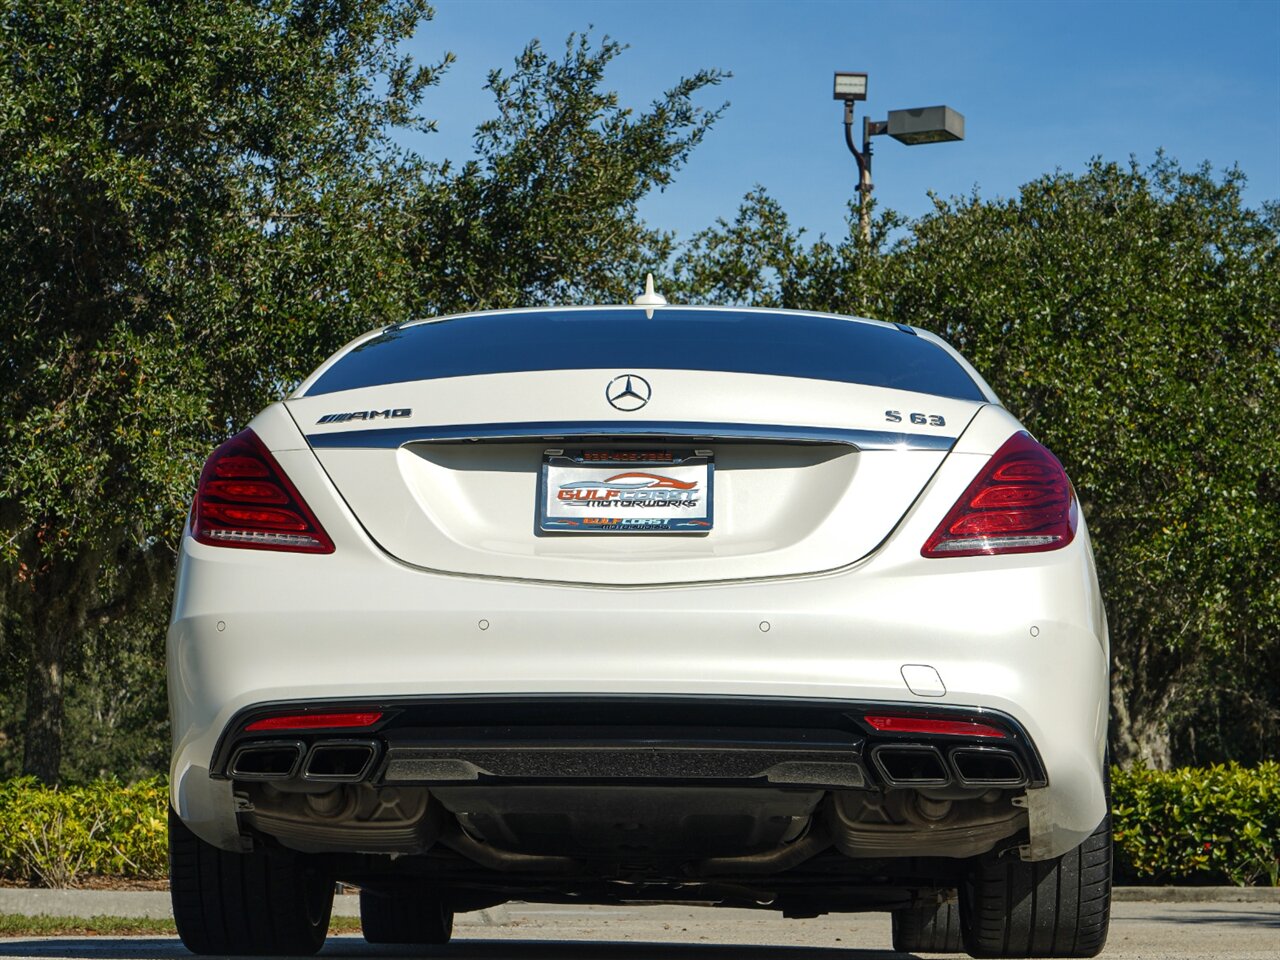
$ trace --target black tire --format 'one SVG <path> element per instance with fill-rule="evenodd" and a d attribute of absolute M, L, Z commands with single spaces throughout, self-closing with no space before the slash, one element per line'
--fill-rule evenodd
<path fill-rule="evenodd" d="M 360 890 L 360 911 L 362 931 L 366 941 L 373 944 L 441 945 L 449 942 L 453 931 L 454 912 L 451 907 L 437 897 L 415 895 L 407 893 L 386 893 L 369 890 Z"/>
<path fill-rule="evenodd" d="M 326 940 L 333 900 L 333 880 L 322 871 L 312 867 L 305 856 L 284 851 L 260 849 L 250 854 L 229 853 L 204 842 L 192 833 L 171 808 L 169 815 L 170 890 L 177 931 L 185 947 L 197 954 L 242 955 L 312 955 L 319 951 Z"/>
<path fill-rule="evenodd" d="M 1000 858 L 990 855 L 972 860 L 966 881 L 960 888 L 961 929 L 965 950 L 975 957 L 1094 957 L 1103 949 L 1107 938 L 1110 911 L 1112 868 L 1111 820 L 1109 815 L 1081 845 L 1056 860 L 1023 862 L 1014 851 Z"/>
<path fill-rule="evenodd" d="M 920 904 L 892 911 L 892 946 L 895 951 L 906 953 L 963 953 L 958 904 L 954 899 L 947 902 Z"/>

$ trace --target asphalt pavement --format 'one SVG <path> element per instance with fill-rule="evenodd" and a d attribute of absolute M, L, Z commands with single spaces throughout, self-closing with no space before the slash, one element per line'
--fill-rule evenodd
<path fill-rule="evenodd" d="M 403 948 L 368 945 L 358 936 L 332 937 L 321 957 L 435 957 L 462 960 L 891 960 L 910 956 L 892 952 L 887 914 L 833 915 L 807 920 L 786 920 L 771 912 L 672 906 L 616 907 L 573 907 L 510 904 L 499 909 L 460 916 L 452 944 L 439 948 Z M 1115 904 L 1110 939 L 1104 957 L 1120 960 L 1275 960 L 1280 957 L 1280 902 L 1125 902 Z M 160 960 L 190 956 L 175 938 L 0 938 L 0 957 L 55 958 L 59 960 Z"/>

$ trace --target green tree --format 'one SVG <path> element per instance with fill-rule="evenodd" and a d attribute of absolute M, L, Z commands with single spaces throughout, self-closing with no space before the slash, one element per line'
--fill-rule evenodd
<path fill-rule="evenodd" d="M 723 76 L 707 70 L 680 81 L 646 110 L 633 113 L 603 86 L 605 70 L 623 48 L 574 35 L 558 61 L 531 44 L 508 73 L 490 75 L 499 115 L 476 131 L 479 160 L 458 168 L 403 153 L 389 139 L 395 126 L 430 127 L 417 116 L 423 95 L 448 63 L 417 67 L 397 49 L 431 13 L 420 0 L 245 0 L 228 4 L 6 0 L 0 35 L 0 326 L 8 350 L 0 365 L 0 663 L 23 670 L 22 690 L 0 683 L 1 767 L 6 741 L 23 740 L 23 769 L 46 780 L 95 772 L 102 761 L 142 769 L 159 753 L 155 697 L 110 700 L 99 690 L 65 691 L 69 671 L 86 682 L 163 686 L 155 653 L 176 541 L 201 461 L 207 452 L 356 333 L 423 313 L 484 306 L 630 297 L 643 267 L 666 257 L 671 237 L 645 227 L 635 211 L 642 195 L 665 186 L 720 113 L 696 106 L 694 95 Z M 63 716 L 113 729 L 83 733 L 63 764 Z"/>
<path fill-rule="evenodd" d="M 80 643 L 67 654 L 67 686 L 65 702 L 65 735 L 61 767 L 62 778 L 76 784 L 111 777 L 131 783 L 168 769 L 169 735 L 167 695 L 163 675 L 165 630 L 171 595 L 167 588 L 154 590 L 124 615 L 86 629 Z"/>
<path fill-rule="evenodd" d="M 847 236 L 833 241 L 824 235 L 807 244 L 803 228 L 793 228 L 783 207 L 759 184 L 744 199 L 732 222 L 722 218 L 678 248 L 667 288 L 677 301 L 798 309 L 835 310 L 861 316 L 886 317 L 893 309 L 889 293 L 897 260 L 883 255 L 893 234 L 905 225 L 905 218 L 893 211 L 876 212 L 874 206 L 869 240 L 863 240 L 859 227 L 857 201 L 850 203 L 846 214 Z"/>
<path fill-rule="evenodd" d="M 474 140 L 478 158 L 457 168 L 441 164 L 412 203 L 414 228 L 407 244 L 422 313 L 440 313 L 538 304 L 630 302 L 645 269 L 656 270 L 671 256 L 672 235 L 647 226 L 637 215 L 638 201 L 653 190 L 665 188 L 724 109 L 698 107 L 693 95 L 721 82 L 726 73 L 704 69 L 680 80 L 644 112 L 621 106 L 618 95 L 603 86 L 606 70 L 625 48 L 607 37 L 595 48 L 586 35 L 570 35 L 562 59 L 551 58 L 535 40 L 520 54 L 511 73 L 493 70 L 485 87 L 494 94 L 498 116 L 479 125 Z"/>
<path fill-rule="evenodd" d="M 1162 156 L 1150 168 L 1094 161 L 1081 176 L 1057 172 L 1028 183 L 1014 199 L 943 199 L 889 247 L 884 232 L 899 222 L 885 214 L 869 248 L 855 241 L 802 243 L 775 204 L 760 192 L 748 197 L 738 219 L 700 234 L 676 261 L 677 277 L 693 297 L 733 297 L 780 306 L 838 310 L 923 326 L 947 337 L 984 373 L 1009 408 L 1061 458 L 1076 485 L 1093 538 L 1109 614 L 1114 657 L 1112 746 L 1114 758 L 1169 766 L 1175 757 L 1252 760 L 1272 755 L 1280 725 L 1280 539 L 1280 434 L 1269 425 L 1280 405 L 1280 224 L 1273 209 L 1256 212 L 1242 205 L 1240 171 L 1216 177 L 1206 168 L 1188 171 Z"/>
<path fill-rule="evenodd" d="M 396 49 L 431 12 L 420 0 L 343 3 L 277 0 L 255 2 L 7 0 L 0 15 L 0 323 L 6 348 L 0 366 L 0 557 L 4 570 L 4 643 L 26 662 L 23 769 L 49 782 L 57 779 L 61 763 L 66 673 L 89 633 L 131 612 L 171 578 L 171 551 L 202 456 L 342 335 L 402 317 L 405 280 L 385 266 L 405 191 L 420 180 L 419 163 L 393 149 L 389 129 L 417 123 L 417 106 L 441 67 L 417 67 Z"/>

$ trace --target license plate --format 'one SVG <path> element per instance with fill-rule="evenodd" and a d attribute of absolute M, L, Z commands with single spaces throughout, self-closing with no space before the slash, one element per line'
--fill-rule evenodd
<path fill-rule="evenodd" d="M 712 527 L 713 458 L 710 451 L 649 451 L 609 450 L 573 451 L 551 450 L 544 452 L 540 482 L 538 516 L 539 529 L 544 532 L 587 533 L 707 533 Z"/>

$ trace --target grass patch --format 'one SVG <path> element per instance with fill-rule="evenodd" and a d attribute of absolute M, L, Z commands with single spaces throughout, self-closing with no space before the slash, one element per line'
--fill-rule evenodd
<path fill-rule="evenodd" d="M 176 935 L 176 929 L 172 919 L 127 918 L 106 916 L 98 916 L 90 918 L 73 917 L 31 916 L 8 914 L 0 914 L 0 936 L 10 937 L 23 936 L 57 936 L 61 935 L 98 936 Z"/>
<path fill-rule="evenodd" d="M 107 916 L 98 916 L 90 918 L 39 916 L 0 914 L 0 937 L 105 936 L 177 936 L 176 928 L 173 919 L 126 918 Z M 359 919 L 355 917 L 332 917 L 329 929 L 330 935 L 360 933 Z"/>

